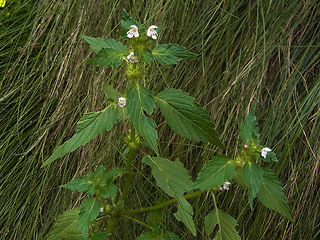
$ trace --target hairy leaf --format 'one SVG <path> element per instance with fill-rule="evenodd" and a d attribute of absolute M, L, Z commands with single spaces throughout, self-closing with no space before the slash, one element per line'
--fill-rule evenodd
<path fill-rule="evenodd" d="M 292 221 L 292 219 L 291 215 L 289 211 L 289 206 L 281 184 L 277 178 L 276 174 L 271 170 L 269 169 L 263 169 L 263 181 L 260 190 L 257 195 L 258 199 L 268 208 L 278 212 L 285 217 Z"/>
<path fill-rule="evenodd" d="M 83 39 L 90 44 L 90 48 L 96 53 L 97 53 L 104 48 L 110 49 L 114 49 L 123 48 L 119 42 L 113 39 L 103 38 L 97 38 L 86 36 L 82 36 Z"/>
<path fill-rule="evenodd" d="M 98 215 L 100 211 L 101 204 L 99 200 L 95 198 L 88 198 L 83 200 L 81 205 L 80 207 L 79 222 L 79 226 L 84 237 L 86 240 L 88 237 L 88 233 L 90 224 Z"/>
<path fill-rule="evenodd" d="M 53 154 L 42 164 L 42 168 L 43 167 L 51 163 L 57 159 L 64 156 L 66 154 L 75 150 L 79 147 L 84 145 L 100 133 L 105 130 L 109 131 L 114 125 L 118 118 L 118 110 L 114 105 L 110 105 L 103 110 L 99 112 L 93 113 L 88 114 L 83 117 L 78 124 L 78 131 L 76 135 L 66 142 L 58 147 L 58 148 L 54 150 Z"/>
<path fill-rule="evenodd" d="M 192 217 L 194 213 L 191 205 L 185 198 L 181 196 L 177 196 L 178 206 L 178 210 L 174 215 L 176 218 L 178 220 L 184 223 L 184 224 L 195 237 L 196 235 L 196 231 L 194 222 Z"/>
<path fill-rule="evenodd" d="M 83 192 L 88 190 L 89 186 L 92 184 L 89 177 L 86 175 L 74 179 L 67 183 L 68 184 L 61 185 L 58 187 L 66 188 L 75 191 Z"/>
<path fill-rule="evenodd" d="M 113 199 L 115 198 L 117 191 L 117 187 L 113 184 L 114 178 L 123 174 L 124 170 L 120 168 L 114 168 L 107 172 L 105 172 L 105 168 L 103 166 L 99 166 L 94 172 L 89 172 L 85 175 L 78 178 L 72 180 L 66 184 L 59 187 L 61 187 L 76 191 L 81 191 L 79 192 L 87 191 L 87 194 L 90 196 L 97 194 L 107 198 L 111 197 Z"/>
<path fill-rule="evenodd" d="M 106 238 L 107 237 L 112 235 L 109 233 L 101 232 L 97 232 L 99 233 L 95 233 L 90 239 L 91 240 L 105 240 Z"/>
<path fill-rule="evenodd" d="M 206 113 L 204 109 L 199 106 L 192 97 L 178 89 L 169 89 L 161 92 L 155 97 L 156 101 L 160 108 L 169 126 L 183 136 L 192 139 L 196 141 L 209 142 L 218 146 L 225 149 L 224 145 L 220 142 L 218 133 L 214 130 L 214 126 L 210 118 Z"/>
<path fill-rule="evenodd" d="M 144 61 L 148 64 L 150 63 L 153 58 L 152 52 L 147 48 L 144 48 L 140 50 L 139 49 L 134 52 L 138 54 L 137 55 L 144 59 Z"/>
<path fill-rule="evenodd" d="M 205 221 L 205 228 L 208 235 L 212 234 L 213 230 L 217 224 L 219 226 L 219 230 L 216 235 L 214 239 L 221 240 L 239 240 L 241 239 L 236 230 L 235 229 L 237 222 L 233 217 L 221 210 L 217 208 L 216 208 L 206 216 Z"/>
<path fill-rule="evenodd" d="M 254 113 L 254 109 L 255 108 L 251 107 L 249 113 L 247 114 L 243 123 L 241 126 L 241 132 L 240 134 L 243 142 L 247 144 L 256 143 L 254 144 L 259 144 L 259 138 L 260 136 L 258 126 L 256 121 L 256 117 Z"/>
<path fill-rule="evenodd" d="M 168 233 L 154 232 L 148 232 L 140 235 L 137 239 L 138 240 L 180 240 L 180 238 L 176 235 L 174 233 L 166 232 Z"/>
<path fill-rule="evenodd" d="M 235 168 L 233 162 L 231 162 L 229 158 L 223 155 L 217 155 L 204 166 L 202 171 L 199 173 L 196 181 L 193 185 L 194 188 L 198 188 L 202 190 L 209 190 L 213 189 L 222 185 L 226 182 L 231 180 L 234 174 Z"/>
<path fill-rule="evenodd" d="M 110 66 L 115 68 L 120 66 L 122 62 L 122 61 L 128 54 L 128 50 L 126 46 L 125 46 L 120 42 L 118 42 L 118 48 L 104 48 L 99 51 L 95 56 L 87 61 L 89 63 L 98 66 L 108 67 Z"/>
<path fill-rule="evenodd" d="M 108 99 L 114 100 L 113 101 L 118 103 L 118 99 L 122 96 L 121 95 L 118 90 L 117 90 L 110 85 L 106 83 L 105 85 L 104 83 L 103 90 L 107 98 Z"/>
<path fill-rule="evenodd" d="M 157 45 L 152 51 L 153 56 L 160 64 L 165 65 L 175 64 L 180 61 L 184 59 L 189 58 L 196 57 L 197 55 L 190 52 L 185 48 L 175 44 L 159 44 L 161 45 Z"/>
<path fill-rule="evenodd" d="M 256 196 L 259 191 L 262 184 L 263 178 L 263 173 L 261 168 L 255 163 L 254 163 L 249 162 L 244 165 L 242 173 L 244 178 L 245 182 L 249 189 L 249 203 L 252 210 L 253 207 L 253 200 Z"/>
<path fill-rule="evenodd" d="M 273 152 L 269 152 L 268 151 L 267 156 L 266 158 L 261 158 L 266 162 L 270 162 L 275 161 L 273 162 L 278 162 L 278 160 L 275 153 Z"/>
<path fill-rule="evenodd" d="M 145 112 L 148 114 L 152 114 L 154 109 L 156 105 L 151 91 L 136 83 L 130 88 L 127 97 L 127 104 L 128 112 L 130 119 L 134 125 L 136 130 L 140 133 L 150 148 L 151 147 L 158 155 L 158 148 L 157 144 L 158 134 L 156 130 L 157 125 L 154 121 L 146 116 Z"/>
<path fill-rule="evenodd" d="M 46 239 L 49 240 L 60 240 L 64 239 L 75 240 L 82 240 L 84 239 L 81 232 L 78 224 L 79 208 L 75 208 L 75 209 L 68 210 L 58 217 L 52 229 L 49 233 Z"/>
<path fill-rule="evenodd" d="M 159 209 L 151 211 L 150 211 L 147 216 L 146 221 L 150 226 L 155 227 L 159 225 L 160 225 L 161 221 L 162 221 L 163 213 L 163 209 Z"/>
<path fill-rule="evenodd" d="M 142 28 L 143 26 L 142 24 L 135 20 L 130 17 L 128 13 L 127 13 L 125 9 L 123 9 L 122 14 L 121 26 L 126 30 L 129 30 L 131 25 L 135 25 L 139 28 Z"/>
<path fill-rule="evenodd" d="M 174 162 L 164 158 L 154 157 L 145 157 L 141 160 L 152 168 L 152 174 L 154 177 L 158 186 L 167 194 L 172 197 L 176 198 L 178 202 L 178 211 L 175 215 L 178 220 L 182 221 L 195 237 L 196 233 L 195 226 L 192 217 L 193 213 L 192 206 L 187 202 L 183 196 L 184 193 L 190 191 L 190 186 L 192 183 L 190 179 L 190 175 L 181 162 L 177 160 Z"/>

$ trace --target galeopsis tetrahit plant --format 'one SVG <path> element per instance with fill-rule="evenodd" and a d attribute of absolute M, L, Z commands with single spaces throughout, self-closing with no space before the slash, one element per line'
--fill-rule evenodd
<path fill-rule="evenodd" d="M 128 84 L 120 92 L 108 84 L 104 88 L 107 106 L 102 111 L 86 113 L 77 124 L 76 133 L 71 139 L 55 149 L 50 157 L 43 163 L 43 167 L 84 145 L 104 131 L 110 131 L 118 120 L 131 127 L 124 139 L 126 146 L 124 153 L 125 159 L 125 168 L 117 167 L 110 169 L 100 166 L 93 171 L 74 179 L 60 187 L 80 192 L 85 192 L 87 197 L 83 200 L 79 208 L 68 210 L 58 217 L 47 239 L 88 239 L 95 240 L 113 238 L 113 233 L 123 218 L 131 219 L 134 223 L 143 225 L 147 228 L 138 238 L 139 240 L 158 239 L 181 239 L 174 233 L 162 229 L 162 208 L 172 204 L 177 205 L 177 210 L 174 214 L 175 218 L 183 223 L 193 236 L 197 236 L 197 227 L 193 219 L 193 206 L 186 200 L 210 193 L 213 199 L 214 209 L 203 219 L 207 237 L 215 234 L 215 239 L 241 239 L 236 230 L 237 220 L 217 207 L 215 193 L 230 190 L 232 180 L 248 191 L 249 204 L 253 209 L 253 202 L 256 197 L 267 207 L 276 211 L 291 220 L 288 205 L 280 183 L 272 170 L 261 168 L 258 163 L 262 160 L 269 162 L 278 160 L 271 149 L 260 145 L 258 128 L 252 107 L 242 125 L 240 134 L 242 143 L 241 151 L 234 159 L 225 155 L 219 154 L 206 163 L 194 182 L 182 162 L 178 160 L 172 161 L 160 155 L 158 140 L 157 124 L 152 118 L 153 110 L 158 106 L 168 125 L 182 136 L 197 141 L 214 144 L 220 148 L 225 149 L 219 138 L 211 119 L 201 107 L 196 103 L 194 98 L 179 89 L 168 89 L 156 94 L 145 87 L 143 83 L 146 76 L 146 66 L 155 61 L 162 65 L 175 64 L 184 59 L 196 57 L 197 56 L 177 44 L 159 44 L 158 39 L 161 28 L 155 25 L 147 27 L 133 20 L 124 9 L 119 34 L 126 44 L 112 39 L 83 36 L 96 55 L 87 62 L 98 66 L 124 69 Z M 172 199 L 139 209 L 130 209 L 125 202 L 130 196 L 129 188 L 132 182 L 132 162 L 143 153 L 142 163 L 150 167 L 157 186 Z M 145 222 L 130 216 L 149 211 Z M 137 150 L 148 147 L 153 153 L 148 154 Z M 115 178 L 119 178 L 116 185 Z"/>

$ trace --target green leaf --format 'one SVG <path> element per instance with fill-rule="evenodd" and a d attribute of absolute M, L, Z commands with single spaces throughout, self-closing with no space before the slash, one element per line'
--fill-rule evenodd
<path fill-rule="evenodd" d="M 121 96 L 121 95 L 118 90 L 117 90 L 110 85 L 106 83 L 105 85 L 104 83 L 103 90 L 108 100 L 109 99 L 110 99 L 117 103 L 118 103 L 118 98 L 122 97 Z"/>
<path fill-rule="evenodd" d="M 149 232 L 141 234 L 137 239 L 138 240 L 180 240 L 180 238 L 176 235 L 174 233 L 168 232 L 164 233 L 158 232 L 152 231 L 154 232 Z"/>
<path fill-rule="evenodd" d="M 90 239 L 91 240 L 105 240 L 106 238 L 107 237 L 112 235 L 109 233 L 101 232 L 97 232 L 99 233 L 95 233 Z"/>
<path fill-rule="evenodd" d="M 84 237 L 86 240 L 88 237 L 88 233 L 90 224 L 98 215 L 100 211 L 101 204 L 99 200 L 95 198 L 88 198 L 83 200 L 81 205 L 80 207 L 79 222 L 79 226 Z"/>
<path fill-rule="evenodd" d="M 113 39 L 103 38 L 97 38 L 86 36 L 81 36 L 84 40 L 90 44 L 90 48 L 96 53 L 105 48 L 110 49 L 114 49 L 123 48 L 119 42 Z"/>
<path fill-rule="evenodd" d="M 114 198 L 117 192 L 117 189 L 112 183 L 115 177 L 122 175 L 125 171 L 121 168 L 117 168 L 117 167 L 112 169 L 106 173 L 104 166 L 100 166 L 93 172 L 89 172 L 85 175 L 74 179 L 64 185 L 61 185 L 60 187 L 69 189 L 75 191 L 83 192 L 88 190 L 88 195 L 99 194 L 106 198 L 110 197 Z"/>
<path fill-rule="evenodd" d="M 249 203 L 252 210 L 253 207 L 253 200 L 256 196 L 259 191 L 262 184 L 263 178 L 263 174 L 262 169 L 255 163 L 249 162 L 244 165 L 242 173 L 244 178 L 245 182 L 249 189 Z"/>
<path fill-rule="evenodd" d="M 154 121 L 146 116 L 144 112 L 148 114 L 152 114 L 154 109 L 156 105 L 151 91 L 136 83 L 136 84 L 132 85 L 128 92 L 127 97 L 127 106 L 128 112 L 130 119 L 134 125 L 135 129 L 139 132 L 144 139 L 150 148 L 151 147 L 159 156 L 158 148 L 157 144 L 158 134 L 156 130 L 157 125 Z"/>
<path fill-rule="evenodd" d="M 110 170 L 105 174 L 104 175 L 104 179 L 105 177 L 106 181 L 113 181 L 114 179 L 115 178 L 124 174 L 125 172 L 125 170 L 121 168 L 117 167 L 113 168 Z"/>
<path fill-rule="evenodd" d="M 152 170 L 152 174 L 155 179 L 158 186 L 167 194 L 172 197 L 176 198 L 178 202 L 178 211 L 175 215 L 176 218 L 184 223 L 194 236 L 196 236 L 196 232 L 194 223 L 192 217 L 193 213 L 192 206 L 187 202 L 183 196 L 184 193 L 190 191 L 190 186 L 192 183 L 190 179 L 190 175 L 181 162 L 177 160 L 174 162 L 164 158 L 154 157 L 143 157 L 142 162 L 150 166 Z"/>
<path fill-rule="evenodd" d="M 120 66 L 122 62 L 123 59 L 128 55 L 128 51 L 127 47 L 120 42 L 117 42 L 117 48 L 104 48 L 99 51 L 96 55 L 96 56 L 92 58 L 87 61 L 90 65 L 91 64 L 98 66 L 108 67 L 110 66 L 115 68 Z"/>
<path fill-rule="evenodd" d="M 269 152 L 268 151 L 267 156 L 266 158 L 261 158 L 266 162 L 270 162 L 275 161 L 273 162 L 278 162 L 278 160 L 275 153 L 273 152 Z"/>
<path fill-rule="evenodd" d="M 58 217 L 53 227 L 49 233 L 46 239 L 49 240 L 60 240 L 64 239 L 75 240 L 82 240 L 84 239 L 78 225 L 79 208 L 75 208 L 75 209 L 68 210 Z"/>
<path fill-rule="evenodd" d="M 153 56 L 160 64 L 165 65 L 175 64 L 180 61 L 184 59 L 189 58 L 196 57 L 197 55 L 190 52 L 185 48 L 175 44 L 159 44 L 161 45 L 157 45 L 152 51 Z"/>
<path fill-rule="evenodd" d="M 221 240 L 239 240 L 241 239 L 236 230 L 235 229 L 237 222 L 233 217 L 221 210 L 217 208 L 216 208 L 206 216 L 205 221 L 205 228 L 208 235 L 211 235 L 216 225 L 220 226 L 219 227 L 219 230 L 216 235 L 214 239 Z"/>
<path fill-rule="evenodd" d="M 239 187 L 243 188 L 244 189 L 248 189 L 248 186 L 247 186 L 243 177 L 243 176 L 242 172 L 243 168 L 236 168 L 233 178 L 237 183 Z"/>
<path fill-rule="evenodd" d="M 234 174 L 235 169 L 234 164 L 229 158 L 223 155 L 217 155 L 204 166 L 202 171 L 199 173 L 196 181 L 193 185 L 194 188 L 198 188 L 202 190 L 209 190 L 213 189 L 222 185 L 226 182 L 231 180 Z"/>
<path fill-rule="evenodd" d="M 100 186 L 98 193 L 99 194 L 105 198 L 111 198 L 113 202 L 115 198 L 117 193 L 117 188 L 114 184 L 110 183 L 104 186 Z"/>
<path fill-rule="evenodd" d="M 113 105 L 109 105 L 107 108 L 99 112 L 86 114 L 80 121 L 77 128 L 78 131 L 76 135 L 66 142 L 58 147 L 58 148 L 54 150 L 53 154 L 43 163 L 41 167 L 43 167 L 51 163 L 57 159 L 64 156 L 68 153 L 73 151 L 89 142 L 89 141 L 95 137 L 100 133 L 105 130 L 109 131 L 114 125 L 118 118 L 118 109 Z"/>
<path fill-rule="evenodd" d="M 83 192 L 88 190 L 89 186 L 92 184 L 89 177 L 86 175 L 78 178 L 76 178 L 67 183 L 67 184 L 61 185 L 58 187 L 66 188 L 75 191 Z"/>
<path fill-rule="evenodd" d="M 147 64 L 151 64 L 150 63 L 153 58 L 152 52 L 147 48 L 144 48 L 140 50 L 139 49 L 134 52 L 138 54 L 137 55 L 141 57 Z"/>
<path fill-rule="evenodd" d="M 150 226 L 155 227 L 159 225 L 160 225 L 161 221 L 162 221 L 163 213 L 163 209 L 159 209 L 151 211 L 150 211 L 147 216 L 146 221 Z"/>
<path fill-rule="evenodd" d="M 126 30 L 129 30 L 131 25 L 135 25 L 139 28 L 143 27 L 143 25 L 137 21 L 131 18 L 125 9 L 123 9 L 122 14 L 121 26 Z"/>
<path fill-rule="evenodd" d="M 248 144 L 255 143 L 257 146 L 259 143 L 259 136 L 260 138 L 258 126 L 256 121 L 256 117 L 254 113 L 254 107 L 251 107 L 249 113 L 247 114 L 243 123 L 241 126 L 241 132 L 240 134 L 242 139 L 244 143 Z"/>
<path fill-rule="evenodd" d="M 183 197 L 179 196 L 177 196 L 178 206 L 178 210 L 174 215 L 176 218 L 178 220 L 184 223 L 184 224 L 195 237 L 196 235 L 196 231 L 194 222 L 192 217 L 194 213 L 193 214 L 193 209 L 189 202 Z"/>
<path fill-rule="evenodd" d="M 169 89 L 161 92 L 155 97 L 156 101 L 160 108 L 169 126 L 183 136 L 192 139 L 196 141 L 209 142 L 218 146 L 224 149 L 226 148 L 219 139 L 218 133 L 214 130 L 214 126 L 210 118 L 206 113 L 204 109 L 199 106 L 192 97 L 178 89 Z"/>
<path fill-rule="evenodd" d="M 291 221 L 293 220 L 289 211 L 289 206 L 281 184 L 277 178 L 276 174 L 271 170 L 269 169 L 263 169 L 263 181 L 260 190 L 257 195 L 258 199 L 267 207 L 279 213 Z"/>

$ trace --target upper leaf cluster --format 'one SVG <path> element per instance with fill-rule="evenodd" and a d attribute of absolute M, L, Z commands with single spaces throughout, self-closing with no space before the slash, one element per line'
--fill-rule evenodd
<path fill-rule="evenodd" d="M 196 54 L 193 54 L 183 47 L 173 44 L 156 44 L 152 38 L 148 37 L 144 26 L 137 21 L 131 18 L 127 12 L 124 9 L 121 24 L 122 28 L 119 32 L 121 37 L 127 41 L 128 47 L 120 42 L 113 39 L 103 38 L 97 38 L 86 36 L 82 36 L 83 39 L 89 43 L 92 50 L 96 53 L 95 57 L 91 58 L 88 63 L 99 66 L 108 67 L 110 66 L 115 68 L 120 66 L 123 61 L 127 61 L 127 58 L 131 52 L 138 56 L 139 60 L 149 64 L 153 58 L 160 64 L 165 65 L 175 64 L 184 59 L 196 57 Z M 133 26 L 136 26 L 139 31 L 139 37 L 128 38 L 127 34 Z M 161 28 L 157 27 L 154 31 L 160 32 Z"/>

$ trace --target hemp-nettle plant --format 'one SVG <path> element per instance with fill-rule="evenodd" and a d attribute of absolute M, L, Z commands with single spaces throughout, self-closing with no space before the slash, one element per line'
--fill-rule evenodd
<path fill-rule="evenodd" d="M 181 239 L 176 234 L 163 229 L 163 208 L 173 204 L 177 205 L 177 210 L 174 214 L 175 218 L 183 223 L 193 236 L 197 237 L 197 226 L 193 219 L 193 206 L 186 200 L 205 194 L 211 194 L 214 208 L 203 220 L 207 238 L 215 236 L 215 239 L 241 239 L 236 229 L 237 220 L 219 208 L 214 194 L 221 191 L 231 191 L 235 183 L 247 190 L 249 205 L 253 209 L 254 199 L 258 198 L 262 204 L 291 220 L 287 200 L 277 176 L 272 170 L 260 167 L 259 162 L 278 162 L 275 154 L 270 148 L 260 145 L 258 128 L 253 108 L 251 108 L 240 129 L 241 149 L 234 158 L 220 154 L 215 156 L 204 165 L 202 171 L 198 173 L 196 180 L 192 181 L 188 171 L 180 160 L 173 161 L 161 156 L 158 141 L 157 124 L 152 118 L 153 110 L 158 106 L 168 125 L 176 132 L 182 136 L 198 142 L 210 143 L 222 149 L 226 149 L 220 140 L 214 125 L 204 109 L 198 105 L 193 97 L 178 89 L 168 89 L 156 94 L 144 86 L 147 65 L 154 60 L 163 65 L 177 64 L 180 60 L 196 57 L 196 55 L 176 44 L 159 44 L 158 39 L 161 28 L 155 25 L 147 27 L 132 19 L 124 9 L 119 34 L 126 44 L 113 39 L 82 36 L 96 54 L 87 63 L 99 66 L 124 69 L 128 85 L 120 92 L 108 84 L 104 86 L 107 108 L 97 112 L 85 113 L 77 124 L 76 133 L 71 139 L 55 149 L 50 157 L 43 163 L 43 167 L 84 145 L 104 131 L 110 131 L 118 120 L 131 127 L 124 139 L 126 147 L 124 152 L 125 168 L 117 167 L 110 169 L 102 166 L 59 187 L 86 193 L 79 208 L 68 210 L 58 217 L 46 239 L 84 239 L 99 240 L 113 238 L 116 229 L 122 218 L 131 219 L 134 223 L 143 225 L 146 229 L 137 240 L 162 239 L 160 240 Z M 132 210 L 126 203 L 127 198 L 134 198 L 129 191 L 134 173 L 132 169 L 133 160 L 143 155 L 141 162 L 150 168 L 156 184 L 170 200 Z M 130 216 L 149 211 L 145 221 Z M 148 147 L 150 151 L 137 151 Z"/>

